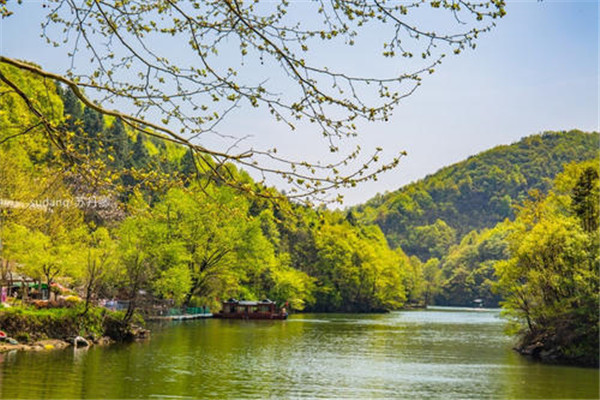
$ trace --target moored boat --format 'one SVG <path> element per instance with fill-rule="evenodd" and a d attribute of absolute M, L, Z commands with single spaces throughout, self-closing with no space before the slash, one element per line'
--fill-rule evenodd
<path fill-rule="evenodd" d="M 214 318 L 233 319 L 256 319 L 279 320 L 283 320 L 287 318 L 288 314 L 285 307 L 278 309 L 275 302 L 268 299 L 257 301 L 248 301 L 242 300 L 231 299 L 222 302 L 223 308 L 219 313 L 212 314 Z"/>

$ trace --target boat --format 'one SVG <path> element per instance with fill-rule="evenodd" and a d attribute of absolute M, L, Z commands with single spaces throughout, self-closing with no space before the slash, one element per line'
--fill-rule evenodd
<path fill-rule="evenodd" d="M 288 316 L 285 307 L 278 309 L 275 302 L 268 299 L 266 299 L 259 301 L 251 301 L 232 299 L 222 302 L 222 308 L 220 312 L 213 314 L 213 318 L 232 319 L 253 319 L 276 320 L 285 320 Z"/>

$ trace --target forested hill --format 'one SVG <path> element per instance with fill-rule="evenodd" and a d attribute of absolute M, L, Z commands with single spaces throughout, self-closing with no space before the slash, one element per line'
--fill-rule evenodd
<path fill-rule="evenodd" d="M 474 229 L 490 228 L 506 218 L 514 218 L 515 206 L 522 201 L 530 190 L 535 189 L 545 193 L 550 189 L 554 177 L 563 170 L 564 164 L 592 159 L 598 156 L 599 134 L 574 130 L 566 132 L 549 132 L 524 138 L 515 144 L 499 146 L 471 157 L 464 161 L 444 168 L 434 174 L 391 193 L 379 194 L 363 205 L 353 208 L 354 215 L 362 222 L 378 224 L 392 247 L 401 247 L 408 255 L 416 255 L 424 261 L 432 257 L 441 258 L 453 244 L 458 243 L 461 237 Z"/>
<path fill-rule="evenodd" d="M 220 299 L 232 298 L 255 300 L 269 298 L 293 310 L 330 311 L 381 311 L 401 308 L 406 302 L 421 303 L 423 282 L 420 262 L 407 256 L 399 249 L 391 250 L 379 227 L 359 225 L 341 212 L 310 208 L 280 198 L 274 190 L 253 181 L 245 172 L 230 165 L 219 165 L 208 156 L 194 155 L 186 148 L 151 135 L 136 134 L 122 120 L 104 116 L 79 102 L 70 90 L 11 67 L 0 66 L 0 72 L 23 87 L 25 93 L 45 115 L 53 115 L 51 120 L 60 136 L 44 130 L 36 116 L 15 92 L 0 81 L 0 174 L 0 284 L 14 274 L 29 277 L 50 287 L 55 281 L 91 299 L 114 298 L 129 301 L 132 311 L 138 303 L 220 308 Z M 212 171 L 219 168 L 226 169 L 228 174 L 248 190 L 240 191 L 223 184 Z"/>

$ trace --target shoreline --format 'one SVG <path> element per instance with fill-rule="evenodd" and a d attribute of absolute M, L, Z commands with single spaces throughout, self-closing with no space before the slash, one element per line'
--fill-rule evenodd
<path fill-rule="evenodd" d="M 515 346 L 511 349 L 516 352 L 522 357 L 539 364 L 546 365 L 568 366 L 585 368 L 598 369 L 599 366 L 586 360 L 577 359 L 565 357 L 555 348 L 548 349 L 542 342 L 538 341 L 533 343 L 523 343 L 519 346 Z M 96 346 L 107 346 L 118 342 L 107 336 L 103 336 L 97 339 L 87 338 L 86 340 L 89 345 L 75 346 L 72 340 L 68 341 L 63 339 L 49 339 L 39 340 L 32 343 L 24 343 L 12 344 L 5 342 L 0 342 L 0 354 L 16 351 L 37 352 L 58 350 L 62 350 L 69 347 L 80 348 L 88 348 Z M 181 321 L 197 319 L 190 316 L 187 318 L 179 318 L 183 316 L 173 316 L 147 319 L 146 322 L 158 322 Z M 150 330 L 139 327 L 132 331 L 134 341 L 146 339 L 150 338 Z M 344 312 L 323 312 L 323 314 L 369 314 L 367 313 Z M 396 311 L 410 311 L 428 309 L 426 308 L 406 308 Z M 491 311 L 489 310 L 474 308 L 475 311 Z M 296 314 L 309 314 L 315 312 L 305 312 L 303 311 Z M 209 315 L 205 314 L 201 318 L 209 318 Z M 439 307 L 440 310 L 445 307 Z M 383 313 L 389 313 L 389 311 Z"/>
<path fill-rule="evenodd" d="M 60 339 L 49 339 L 41 340 L 31 343 L 22 343 L 16 344 L 4 343 L 0 343 L 0 354 L 15 351 L 26 351 L 37 352 L 44 351 L 61 350 L 69 347 L 80 348 L 87 348 L 95 346 L 106 346 L 115 343 L 115 341 L 107 337 L 103 337 L 95 341 L 88 341 L 89 345 L 87 346 L 80 346 L 76 347 L 70 342 Z"/>

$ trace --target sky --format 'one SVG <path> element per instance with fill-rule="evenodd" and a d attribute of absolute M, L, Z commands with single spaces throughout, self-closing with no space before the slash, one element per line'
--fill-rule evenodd
<path fill-rule="evenodd" d="M 396 169 L 381 176 L 377 182 L 368 182 L 355 189 L 343 191 L 346 206 L 364 202 L 378 193 L 395 190 L 404 185 L 433 173 L 439 169 L 497 145 L 513 143 L 523 137 L 549 130 L 570 130 L 598 131 L 599 127 L 598 89 L 598 25 L 599 13 L 597 1 L 509 1 L 505 17 L 498 21 L 497 27 L 479 39 L 476 49 L 448 59 L 429 76 L 417 92 L 403 101 L 387 123 L 362 124 L 359 137 L 347 147 L 359 144 L 367 152 L 379 146 L 384 148 L 384 156 L 389 158 L 401 151 L 408 152 Z M 263 114 L 242 108 L 235 111 L 222 128 L 225 134 L 250 135 L 250 145 L 264 148 L 276 143 L 281 153 L 296 158 L 329 161 L 327 147 L 311 132 L 287 131 Z M 39 26 L 43 12 L 40 1 L 25 1 L 10 18 L 0 21 L 0 53 L 9 57 L 31 60 L 52 71 L 64 73 L 67 61 L 39 37 Z M 333 53 L 324 47 L 322 53 L 330 53 L 344 62 L 346 55 Z M 218 142 L 207 139 L 208 144 L 218 146 Z M 356 56 L 347 60 L 355 63 Z"/>

